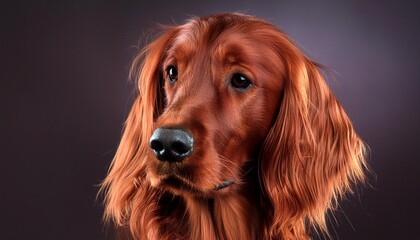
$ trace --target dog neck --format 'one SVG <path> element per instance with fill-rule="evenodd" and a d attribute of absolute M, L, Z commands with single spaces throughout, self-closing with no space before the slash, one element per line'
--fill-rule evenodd
<path fill-rule="evenodd" d="M 159 201 L 160 209 L 160 228 L 161 236 L 169 237 L 169 239 L 201 239 L 205 240 L 224 239 L 258 239 L 261 229 L 257 229 L 261 224 L 259 195 L 258 188 L 250 183 L 256 183 L 255 179 L 240 185 L 235 184 L 224 190 L 225 192 L 216 195 L 212 198 L 205 198 L 187 194 L 180 196 L 175 196 L 169 193 Z M 251 173 L 248 178 L 255 177 Z"/>
<path fill-rule="evenodd" d="M 187 210 L 189 216 L 190 232 L 190 239 L 255 239 L 258 223 L 258 212 L 255 206 L 258 206 L 248 193 L 247 195 L 241 194 L 237 194 L 218 196 L 212 199 L 185 198 Z"/>

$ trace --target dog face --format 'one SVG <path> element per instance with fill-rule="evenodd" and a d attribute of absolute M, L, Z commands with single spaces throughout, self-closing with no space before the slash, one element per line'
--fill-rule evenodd
<path fill-rule="evenodd" d="M 147 162 L 149 178 L 153 186 L 167 188 L 178 194 L 186 191 L 198 194 L 211 195 L 224 185 L 234 183 L 239 186 L 243 181 L 244 167 L 248 161 L 255 161 L 258 156 L 259 150 L 278 112 L 284 79 L 284 67 L 279 55 L 272 54 L 274 44 L 249 32 L 246 23 L 221 26 L 215 24 L 201 25 L 187 24 L 182 26 L 167 44 L 161 64 L 161 73 L 162 97 L 165 103 L 162 114 L 158 116 L 154 125 L 154 132 L 161 129 L 166 129 L 162 135 L 181 135 L 187 133 L 193 140 L 193 146 L 188 156 L 178 161 L 171 161 L 169 156 L 161 156 L 155 151 L 149 151 Z M 180 136 L 172 136 L 175 142 L 179 140 Z M 158 150 L 164 151 L 163 146 L 157 146 Z M 167 152 L 174 150 L 169 146 Z"/>

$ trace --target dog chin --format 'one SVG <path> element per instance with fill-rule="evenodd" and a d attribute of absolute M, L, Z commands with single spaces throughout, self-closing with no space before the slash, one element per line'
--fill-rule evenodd
<path fill-rule="evenodd" d="M 230 186 L 235 183 L 233 180 L 226 180 L 214 185 L 214 186 L 206 188 L 200 187 L 193 184 L 189 181 L 183 178 L 179 177 L 175 175 L 167 175 L 165 176 L 161 176 L 157 178 L 151 178 L 150 180 L 151 186 L 157 188 L 169 191 L 176 195 L 191 194 L 191 193 L 197 196 L 208 197 L 212 197 L 218 194 L 226 193 Z"/>

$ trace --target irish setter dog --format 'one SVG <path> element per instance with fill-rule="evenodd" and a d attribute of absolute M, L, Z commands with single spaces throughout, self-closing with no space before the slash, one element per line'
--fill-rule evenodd
<path fill-rule="evenodd" d="M 339 103 L 331 92 L 319 71 L 320 66 L 306 57 L 286 34 L 271 24 L 257 18 L 241 14 L 219 14 L 189 20 L 185 25 L 169 27 L 135 58 L 132 71 L 138 84 L 139 93 L 128 116 L 121 142 L 102 188 L 105 193 L 105 219 L 128 230 L 133 239 L 241 239 L 309 239 L 309 232 L 328 234 L 325 214 L 337 207 L 337 201 L 357 183 L 365 180 L 365 147 Z"/>

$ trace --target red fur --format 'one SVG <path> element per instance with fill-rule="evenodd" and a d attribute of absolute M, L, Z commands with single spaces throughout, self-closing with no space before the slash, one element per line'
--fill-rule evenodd
<path fill-rule="evenodd" d="M 327 234 L 325 216 L 328 211 L 335 208 L 338 198 L 351 189 L 351 183 L 364 180 L 364 145 L 355 132 L 347 116 L 318 71 L 318 65 L 307 58 L 282 31 L 262 20 L 242 14 L 221 14 L 192 19 L 183 25 L 170 27 L 158 38 L 143 50 L 134 61 L 133 72 L 138 82 L 139 94 L 128 117 L 120 145 L 102 189 L 106 193 L 105 204 L 105 219 L 114 221 L 118 226 L 129 227 L 133 239 L 309 239 L 308 233 L 311 226 Z M 172 165 L 157 160 L 148 145 L 153 130 L 162 126 L 183 127 L 195 137 L 194 153 L 182 162 Z M 234 73 L 241 73 L 252 81 L 252 87 L 243 91 L 235 90 L 230 81 Z M 178 80 L 173 84 L 169 83 L 166 68 L 175 65 L 178 69 Z M 218 191 L 214 187 L 226 180 L 233 180 L 234 184 Z M 161 173 L 168 168 L 172 168 L 173 176 Z"/>

